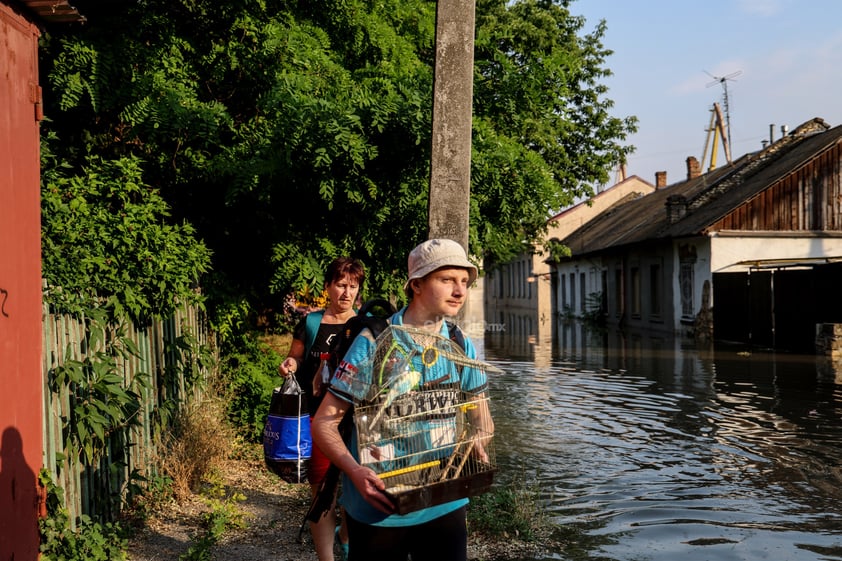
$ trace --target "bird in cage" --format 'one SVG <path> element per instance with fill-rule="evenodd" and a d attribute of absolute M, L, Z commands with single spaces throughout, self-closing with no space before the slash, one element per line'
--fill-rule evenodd
<path fill-rule="evenodd" d="M 493 445 L 493 426 L 485 393 L 487 373 L 500 370 L 484 362 L 469 358 L 454 340 L 422 329 L 391 325 L 376 338 L 370 360 L 354 379 L 356 442 L 361 464 L 372 468 L 386 484 L 387 489 L 398 505 L 410 510 L 483 492 L 489 487 L 496 468 Z M 483 382 L 473 387 L 474 380 Z"/>

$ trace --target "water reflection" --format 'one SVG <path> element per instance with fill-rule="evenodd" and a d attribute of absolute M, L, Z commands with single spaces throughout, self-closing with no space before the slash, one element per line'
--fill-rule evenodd
<path fill-rule="evenodd" d="M 485 333 L 484 356 L 505 370 L 492 381 L 493 402 L 503 475 L 523 469 L 537 474 L 546 492 L 547 506 L 571 545 L 563 551 L 550 554 L 546 559 L 685 560 L 842 559 L 842 387 L 835 372 L 814 356 L 783 355 L 694 343 L 660 336 L 594 331 L 574 322 L 558 322 L 549 343 L 542 346 L 536 323 L 508 323 L 505 331 Z"/>

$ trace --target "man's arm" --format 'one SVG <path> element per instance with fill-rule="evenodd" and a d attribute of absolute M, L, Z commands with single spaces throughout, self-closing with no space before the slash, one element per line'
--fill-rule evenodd
<path fill-rule="evenodd" d="M 482 462 L 489 463 L 489 458 L 486 449 L 492 438 L 494 433 L 494 425 L 488 404 L 488 399 L 484 392 L 470 402 L 474 407 L 468 410 L 468 418 L 473 429 L 474 449 L 477 458 Z"/>
<path fill-rule="evenodd" d="M 314 442 L 331 462 L 346 474 L 364 499 L 376 509 L 387 514 L 393 513 L 395 509 L 392 503 L 384 493 L 385 485 L 373 470 L 360 465 L 353 457 L 342 439 L 339 429 L 339 425 L 348 409 L 349 404 L 340 399 L 328 390 L 312 422 L 311 430 Z"/>

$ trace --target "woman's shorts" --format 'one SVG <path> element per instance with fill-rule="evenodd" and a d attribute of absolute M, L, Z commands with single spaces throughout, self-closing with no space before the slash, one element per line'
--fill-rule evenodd
<path fill-rule="evenodd" d="M 321 451 L 318 446 L 314 443 L 312 447 L 311 457 L 308 463 L 308 482 L 312 485 L 316 486 L 320 485 L 326 474 L 331 462 Z"/>

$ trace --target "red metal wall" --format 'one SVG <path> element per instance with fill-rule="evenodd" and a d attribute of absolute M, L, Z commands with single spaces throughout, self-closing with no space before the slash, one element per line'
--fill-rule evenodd
<path fill-rule="evenodd" d="M 39 169 L 39 95 L 37 65 L 39 30 L 0 0 L 0 561 L 17 560 L 33 560 L 38 558 L 38 500 L 37 475 L 42 463 L 41 294 Z"/>

